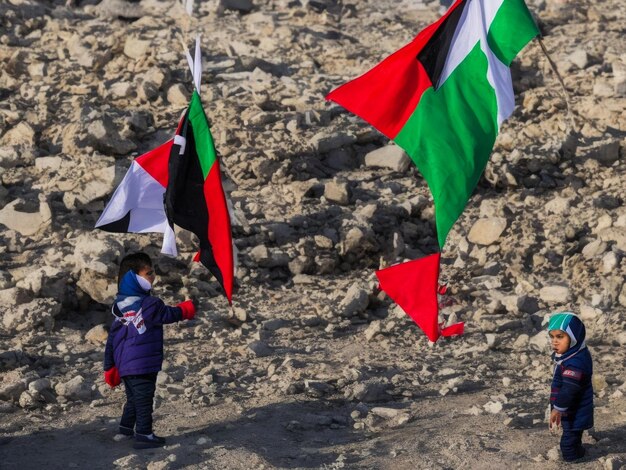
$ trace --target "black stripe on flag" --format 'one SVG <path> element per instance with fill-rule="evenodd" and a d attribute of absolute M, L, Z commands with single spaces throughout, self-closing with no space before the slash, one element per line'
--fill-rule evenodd
<path fill-rule="evenodd" d="M 445 20 L 441 24 L 427 43 L 418 54 L 417 58 L 422 64 L 431 81 L 434 88 L 438 88 L 440 78 L 447 59 L 450 47 L 459 22 L 465 8 L 471 0 L 464 0 L 456 5 Z"/>
<path fill-rule="evenodd" d="M 113 222 L 103 225 L 96 227 L 99 229 L 110 232 L 119 233 L 129 233 L 129 226 L 131 214 L 131 211 L 128 211 L 124 217 L 117 220 Z"/>
<path fill-rule="evenodd" d="M 215 260 L 208 236 L 208 226 L 209 216 L 204 191 L 204 177 L 197 153 L 193 129 L 189 119 L 186 115 L 180 134 L 185 140 L 185 152 L 180 156 L 180 145 L 174 144 L 171 149 L 169 161 L 169 181 L 165 196 L 166 212 L 170 225 L 174 224 L 193 233 L 198 237 L 200 246 L 200 261 L 216 278 L 223 287 L 223 276 Z"/>

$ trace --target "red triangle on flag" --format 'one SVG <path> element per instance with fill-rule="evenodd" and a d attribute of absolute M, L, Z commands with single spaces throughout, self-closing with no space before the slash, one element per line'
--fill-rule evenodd
<path fill-rule="evenodd" d="M 376 272 L 381 287 L 417 324 L 432 342 L 436 342 L 440 336 L 450 336 L 463 333 L 463 323 L 457 323 L 441 330 L 438 320 L 439 305 L 438 304 L 440 253 L 436 253 L 420 259 L 398 264 Z"/>

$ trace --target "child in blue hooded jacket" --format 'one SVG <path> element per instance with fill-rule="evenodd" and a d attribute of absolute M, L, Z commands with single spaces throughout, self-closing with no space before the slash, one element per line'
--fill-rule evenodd
<path fill-rule="evenodd" d="M 135 448 L 147 448 L 163 446 L 166 440 L 154 434 L 152 426 L 153 401 L 156 388 L 157 373 L 161 370 L 163 358 L 163 325 L 193 318 L 195 314 L 195 307 L 192 301 L 188 300 L 174 307 L 166 306 L 162 300 L 150 294 L 155 275 L 150 257 L 143 253 L 134 253 L 123 258 L 120 264 L 118 279 L 119 292 L 112 307 L 112 312 L 115 318 L 110 329 L 105 349 L 104 368 L 105 382 L 112 387 L 119 385 L 123 380 L 127 397 L 119 427 L 120 433 L 135 437 Z"/>
<path fill-rule="evenodd" d="M 586 333 L 584 323 L 575 315 L 568 312 L 554 314 L 550 319 L 548 328 L 553 352 L 552 357 L 555 362 L 555 367 L 551 390 L 550 402 L 551 406 L 550 425 L 551 430 L 562 426 L 563 430 L 560 445 L 562 456 L 565 461 L 572 461 L 583 457 L 585 453 L 582 443 L 582 435 L 584 430 L 593 427 L 593 397 L 592 378 L 593 368 L 591 355 L 585 344 Z"/>

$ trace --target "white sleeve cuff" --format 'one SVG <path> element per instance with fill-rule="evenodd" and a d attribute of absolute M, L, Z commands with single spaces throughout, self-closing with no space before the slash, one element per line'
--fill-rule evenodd
<path fill-rule="evenodd" d="M 564 408 L 558 407 L 554 405 L 553 404 L 553 408 L 558 411 L 560 412 L 564 412 L 567 411 L 567 408 Z"/>

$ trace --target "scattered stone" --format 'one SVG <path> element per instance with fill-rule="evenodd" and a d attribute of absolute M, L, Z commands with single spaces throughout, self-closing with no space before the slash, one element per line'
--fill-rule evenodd
<path fill-rule="evenodd" d="M 40 198 L 38 211 L 34 212 L 27 212 L 19 209 L 20 205 L 24 204 L 24 201 L 17 199 L 0 209 L 0 224 L 5 225 L 9 230 L 14 230 L 24 236 L 32 236 L 37 234 L 49 227 L 51 221 L 52 215 L 50 208 L 44 197 Z"/>
<path fill-rule="evenodd" d="M 560 459 L 560 452 L 558 447 L 553 447 L 548 451 L 546 456 L 547 460 L 552 461 L 559 461 Z"/>
<path fill-rule="evenodd" d="M 532 337 L 528 340 L 528 344 L 530 348 L 538 352 L 546 352 L 549 344 L 549 337 L 547 331 L 541 331 Z"/>
<path fill-rule="evenodd" d="M 314 136 L 311 140 L 311 144 L 318 153 L 326 153 L 332 150 L 340 148 L 344 146 L 350 145 L 356 142 L 356 137 L 350 134 L 343 133 L 331 134 L 327 131 L 324 130 Z"/>
<path fill-rule="evenodd" d="M 106 343 L 108 336 L 108 332 L 104 325 L 96 325 L 88 331 L 85 335 L 85 339 L 90 342 L 97 345 L 102 345 Z"/>
<path fill-rule="evenodd" d="M 12 309 L 6 312 L 2 318 L 2 325 L 7 331 L 17 333 L 35 330 L 50 331 L 54 326 L 54 317 L 58 315 L 61 311 L 61 305 L 57 300 L 50 298 L 37 298 L 27 303 L 23 303 Z"/>
<path fill-rule="evenodd" d="M 583 256 L 588 259 L 591 259 L 604 253 L 608 245 L 600 240 L 595 240 L 584 246 L 582 252 Z"/>
<path fill-rule="evenodd" d="M 132 59 L 138 60 L 146 57 L 151 48 L 151 42 L 147 40 L 141 40 L 136 37 L 132 36 L 126 38 L 124 46 L 124 54 L 128 57 Z"/>
<path fill-rule="evenodd" d="M 136 149 L 136 145 L 130 140 L 123 138 L 120 134 L 114 123 L 108 116 L 93 121 L 87 126 L 88 136 L 87 141 L 91 146 L 105 154 L 124 155 Z M 114 171 L 114 169 L 108 171 Z"/>
<path fill-rule="evenodd" d="M 365 157 L 365 165 L 368 167 L 377 167 L 388 168 L 394 171 L 403 172 L 409 168 L 411 162 L 409 157 L 404 150 L 396 145 L 390 144 L 368 153 Z"/>
<path fill-rule="evenodd" d="M 497 217 L 489 217 L 491 218 L 478 219 L 472 227 L 468 236 L 468 240 L 472 243 L 487 246 L 491 245 L 499 239 L 507 225 L 506 219 Z"/>
<path fill-rule="evenodd" d="M 350 189 L 347 183 L 334 181 L 326 183 L 324 191 L 324 196 L 328 201 L 336 203 L 341 205 L 345 205 L 349 204 L 350 198 Z"/>
<path fill-rule="evenodd" d="M 376 321 L 371 322 L 367 329 L 365 331 L 365 336 L 367 341 L 371 341 L 376 335 L 380 333 L 382 329 L 380 321 L 376 320 Z"/>
<path fill-rule="evenodd" d="M 494 414 L 500 413 L 501 412 L 503 408 L 503 404 L 501 402 L 497 401 L 490 401 L 483 405 L 483 407 L 486 412 Z"/>
<path fill-rule="evenodd" d="M 391 385 L 387 383 L 377 382 L 371 382 L 367 383 L 358 383 L 351 389 L 346 389 L 346 398 L 367 403 L 385 402 L 391 400 L 391 396 L 387 392 L 391 387 Z"/>
<path fill-rule="evenodd" d="M 248 349 L 257 357 L 266 357 L 272 355 L 275 351 L 264 342 L 262 341 L 255 341 L 247 345 Z"/>
<path fill-rule="evenodd" d="M 553 285 L 548 285 L 541 288 L 539 293 L 541 300 L 547 303 L 554 304 L 563 304 L 567 303 L 570 299 L 570 290 L 567 286 Z"/>
<path fill-rule="evenodd" d="M 364 311 L 369 306 L 369 296 L 368 292 L 357 284 L 353 284 L 348 290 L 339 305 L 338 311 L 341 316 L 346 317 L 351 317 Z"/>
<path fill-rule="evenodd" d="M 168 88 L 167 95 L 167 101 L 171 104 L 175 106 L 186 106 L 189 101 L 189 97 L 187 91 L 182 84 L 175 84 Z"/>
<path fill-rule="evenodd" d="M 56 394 L 70 400 L 86 401 L 90 399 L 92 394 L 90 385 L 82 376 L 78 375 L 68 381 L 59 383 L 55 387 Z"/>
<path fill-rule="evenodd" d="M 220 4 L 224 9 L 229 10 L 233 10 L 238 11 L 242 13 L 249 13 L 254 7 L 252 0 L 220 0 Z"/>

